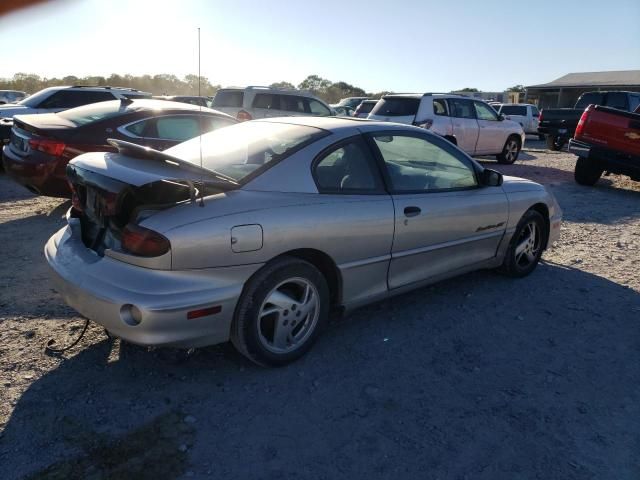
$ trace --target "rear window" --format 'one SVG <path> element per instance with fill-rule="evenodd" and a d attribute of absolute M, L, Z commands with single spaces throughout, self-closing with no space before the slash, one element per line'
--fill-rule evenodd
<path fill-rule="evenodd" d="M 613 108 L 627 111 L 629 110 L 628 99 L 627 94 L 623 92 L 611 92 L 607 94 L 607 98 L 606 102 L 607 106 Z"/>
<path fill-rule="evenodd" d="M 271 122 L 242 122 L 192 139 L 166 150 L 166 153 L 200 166 L 200 151 L 202 151 L 202 164 L 204 168 L 230 177 L 236 181 L 241 182 L 251 175 L 265 170 L 274 164 L 290 155 L 298 149 L 328 134 L 324 131 L 313 127 Z"/>
<path fill-rule="evenodd" d="M 234 90 L 221 90 L 217 92 L 213 101 L 213 107 L 242 107 L 243 103 L 244 95 L 244 91 Z"/>
<path fill-rule="evenodd" d="M 597 105 L 601 105 L 603 101 L 603 93 L 591 92 L 593 93 L 587 93 L 582 95 L 578 101 L 575 106 L 576 109 L 585 109 L 588 105 L 592 104 Z"/>
<path fill-rule="evenodd" d="M 109 118 L 130 113 L 124 105 L 119 101 L 106 101 L 87 105 L 63 111 L 58 113 L 59 116 L 68 120 L 78 126 L 89 124 Z"/>
<path fill-rule="evenodd" d="M 371 111 L 372 115 L 377 115 L 390 117 L 395 116 L 415 116 L 418 110 L 420 103 L 420 98 L 391 97 L 383 98 L 376 104 L 374 109 Z"/>
<path fill-rule="evenodd" d="M 500 113 L 505 115 L 509 115 L 526 116 L 527 114 L 527 107 L 525 106 L 509 105 L 503 105 L 500 110 Z"/>

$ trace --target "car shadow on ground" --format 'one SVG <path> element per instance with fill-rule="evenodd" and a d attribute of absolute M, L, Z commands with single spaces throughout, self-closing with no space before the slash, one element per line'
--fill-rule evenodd
<path fill-rule="evenodd" d="M 312 351 L 300 361 L 281 369 L 263 369 L 249 364 L 228 345 L 200 349 L 192 356 L 169 349 L 150 350 L 93 336 L 60 359 L 58 366 L 30 385 L 18 401 L 0 439 L 0 477 L 4 479 L 112 478 L 171 479 L 191 476 L 234 479 L 261 478 L 428 478 L 632 478 L 639 472 L 640 404 L 640 295 L 635 291 L 577 269 L 546 263 L 527 278 L 515 281 L 489 272 L 479 272 L 406 294 L 362 309 L 341 320 L 332 322 Z"/>

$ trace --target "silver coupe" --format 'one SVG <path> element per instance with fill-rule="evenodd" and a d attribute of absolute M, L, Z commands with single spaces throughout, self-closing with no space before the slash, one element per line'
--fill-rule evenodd
<path fill-rule="evenodd" d="M 113 140 L 120 153 L 86 153 L 71 161 L 66 171 L 74 192 L 67 225 L 50 238 L 44 250 L 58 290 L 70 306 L 122 339 L 136 344 L 197 347 L 231 340 L 240 352 L 261 365 L 283 365 L 305 354 L 320 334 L 331 310 L 346 310 L 476 269 L 496 268 L 513 277 L 524 277 L 536 267 L 543 251 L 559 237 L 561 211 L 553 195 L 539 184 L 486 169 L 448 141 L 417 127 L 356 119 L 298 117 L 244 122 L 199 137 L 162 152 Z"/>

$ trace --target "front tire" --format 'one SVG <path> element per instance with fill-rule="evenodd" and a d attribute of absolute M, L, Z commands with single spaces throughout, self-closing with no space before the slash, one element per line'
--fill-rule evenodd
<path fill-rule="evenodd" d="M 545 221 L 542 215 L 536 210 L 528 210 L 523 216 L 519 223 L 513 236 L 501 267 L 500 271 L 511 277 L 520 278 L 528 275 L 535 269 L 538 264 L 547 241 L 548 234 Z"/>
<path fill-rule="evenodd" d="M 574 178 L 577 184 L 588 186 L 593 186 L 600 178 L 604 170 L 603 168 L 599 167 L 598 162 L 591 159 L 580 157 L 578 157 L 574 171 Z"/>
<path fill-rule="evenodd" d="M 283 257 L 268 264 L 256 273 L 246 284 L 237 306 L 231 329 L 231 340 L 237 350 L 255 363 L 265 366 L 280 366 L 285 365 L 299 358 L 309 350 L 327 323 L 329 308 L 329 291 L 325 278 L 312 264 L 296 258 Z"/>
<path fill-rule="evenodd" d="M 505 144 L 501 153 L 496 156 L 499 163 L 504 164 L 513 164 L 517 160 L 521 147 L 521 141 L 519 137 L 515 135 L 511 135 L 507 140 Z"/>

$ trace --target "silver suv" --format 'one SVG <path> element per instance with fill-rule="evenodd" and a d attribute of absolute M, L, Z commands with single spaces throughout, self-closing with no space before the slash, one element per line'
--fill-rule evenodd
<path fill-rule="evenodd" d="M 427 129 L 446 138 L 470 155 L 495 155 L 500 163 L 512 163 L 516 160 L 525 140 L 525 135 L 522 127 L 519 123 L 506 119 L 485 102 L 460 95 L 427 93 L 423 94 L 396 94 L 382 96 L 367 118 L 415 125 Z"/>
<path fill-rule="evenodd" d="M 213 101 L 211 108 L 231 115 L 242 121 L 263 118 L 289 116 L 330 116 L 336 114 L 327 104 L 309 92 L 297 90 L 278 89 L 269 87 L 251 86 L 244 88 L 226 88 L 218 90 Z"/>
<path fill-rule="evenodd" d="M 15 115 L 26 114 L 53 113 L 88 104 L 123 98 L 150 98 L 152 94 L 129 88 L 102 86 L 57 86 L 43 89 L 15 104 L 0 105 L 0 118 L 10 118 Z"/>

